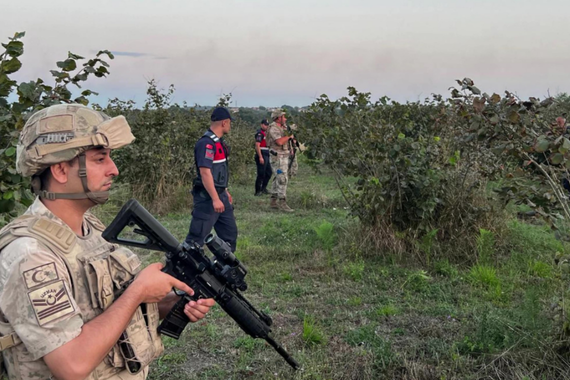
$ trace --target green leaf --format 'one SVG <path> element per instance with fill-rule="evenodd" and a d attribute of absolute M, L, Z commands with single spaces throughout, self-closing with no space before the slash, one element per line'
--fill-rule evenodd
<path fill-rule="evenodd" d="M 473 100 L 473 106 L 476 111 L 476 112 L 480 113 L 484 110 L 485 106 L 485 99 L 483 98 L 475 97 Z"/>
<path fill-rule="evenodd" d="M 94 95 L 98 95 L 98 93 L 90 90 L 85 90 L 80 94 L 84 96 L 89 96 L 93 94 Z"/>
<path fill-rule="evenodd" d="M 8 39 L 15 41 L 13 40 L 17 40 L 24 37 L 26 32 L 25 31 L 23 32 L 16 32 L 14 35 L 14 37 Z"/>
<path fill-rule="evenodd" d="M 83 73 L 75 75 L 75 76 L 72 80 L 73 82 L 82 81 L 86 81 L 88 78 L 88 73 L 84 72 Z"/>
<path fill-rule="evenodd" d="M 98 57 L 103 54 L 106 54 L 110 59 L 114 59 L 114 55 L 108 50 L 101 50 L 103 51 L 99 51 L 96 56 Z"/>
<path fill-rule="evenodd" d="M 7 61 L 3 61 L 0 65 L 0 72 L 2 72 L 6 74 L 10 74 L 15 72 L 19 70 L 20 69 L 22 65 L 20 61 L 16 58 L 15 57 Z"/>
<path fill-rule="evenodd" d="M 515 111 L 511 111 L 508 115 L 508 118 L 511 123 L 516 124 L 520 122 L 520 117 L 519 113 Z"/>
<path fill-rule="evenodd" d="M 76 65 L 76 61 L 73 59 L 67 59 L 64 61 L 58 61 L 56 65 L 64 71 L 68 71 L 67 72 L 75 70 L 77 66 Z"/>
<path fill-rule="evenodd" d="M 83 96 L 81 96 L 76 98 L 75 97 L 74 102 L 77 103 L 85 105 L 88 105 L 89 101 L 88 99 Z"/>
<path fill-rule="evenodd" d="M 566 138 L 564 138 L 562 142 L 562 144 L 559 148 L 559 152 L 563 154 L 568 153 L 566 152 L 570 151 L 570 140 L 569 140 Z"/>
<path fill-rule="evenodd" d="M 499 103 L 501 99 L 500 95 L 499 95 L 495 93 L 491 96 L 490 101 L 494 104 L 495 104 Z"/>
<path fill-rule="evenodd" d="M 50 72 L 57 80 L 57 82 L 61 82 L 62 79 L 69 78 L 69 73 L 56 71 L 57 70 L 50 70 Z"/>
<path fill-rule="evenodd" d="M 10 82 L 0 83 L 0 97 L 6 97 L 11 93 L 12 89 L 12 87 L 16 85 L 18 83 L 14 81 L 8 81 Z"/>
<path fill-rule="evenodd" d="M 449 162 L 450 164 L 455 166 L 459 160 L 460 158 L 460 153 L 459 151 L 455 151 L 454 155 L 450 157 L 449 158 Z"/>
<path fill-rule="evenodd" d="M 550 162 L 555 165 L 557 165 L 563 162 L 564 158 L 564 156 L 560 153 L 554 153 L 550 158 Z"/>
<path fill-rule="evenodd" d="M 106 73 L 107 74 L 109 73 L 105 66 L 102 66 L 98 67 L 95 73 L 95 76 L 98 77 L 104 77 Z"/>
<path fill-rule="evenodd" d="M 550 141 L 548 140 L 543 136 L 540 136 L 538 140 L 534 147 L 534 151 L 538 153 L 543 153 L 547 151 L 550 145 Z"/>
<path fill-rule="evenodd" d="M 84 59 L 84 57 L 74 54 L 70 52 L 68 52 L 68 58 L 74 60 Z"/>
<path fill-rule="evenodd" d="M 18 41 L 12 41 L 7 44 L 2 44 L 2 45 L 6 50 L 6 54 L 12 57 L 17 57 L 23 54 L 24 50 L 24 46 L 22 42 Z"/>
<path fill-rule="evenodd" d="M 468 86 L 468 89 L 471 90 L 472 93 L 476 95 L 480 95 L 481 93 L 481 92 L 477 87 L 473 86 Z"/>
<path fill-rule="evenodd" d="M 10 147 L 6 149 L 5 154 L 5 155 L 9 157 L 13 156 L 16 152 L 16 148 L 14 147 Z"/>
<path fill-rule="evenodd" d="M 31 100 L 35 100 L 37 96 L 36 92 L 37 88 L 35 83 L 31 81 L 32 82 L 25 82 L 20 84 L 18 88 L 18 91 L 20 96 Z"/>
<path fill-rule="evenodd" d="M 3 197 L 1 197 L 5 200 L 8 200 L 12 198 L 13 196 L 13 191 L 6 191 L 8 192 L 4 192 Z"/>

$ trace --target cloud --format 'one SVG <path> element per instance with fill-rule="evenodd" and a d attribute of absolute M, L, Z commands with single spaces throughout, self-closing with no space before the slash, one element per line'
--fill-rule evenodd
<path fill-rule="evenodd" d="M 147 53 L 133 52 L 114 51 L 111 52 L 116 56 L 122 56 L 133 57 L 137 58 L 147 56 L 152 56 L 152 55 Z"/>

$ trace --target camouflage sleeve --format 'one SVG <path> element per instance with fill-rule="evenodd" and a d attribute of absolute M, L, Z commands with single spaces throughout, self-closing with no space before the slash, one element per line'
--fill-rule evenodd
<path fill-rule="evenodd" d="M 274 128 L 273 126 L 269 128 L 267 132 L 267 137 L 266 137 L 268 141 L 272 141 L 272 142 L 282 137 L 283 137 L 283 132 L 281 128 L 275 127 Z"/>
<path fill-rule="evenodd" d="M 80 312 L 71 292 L 71 280 L 66 266 L 63 261 L 33 238 L 21 238 L 16 240 L 3 249 L 0 261 L 0 308 L 12 327 L 18 335 L 29 352 L 32 360 L 36 360 L 80 335 L 83 323 Z"/>

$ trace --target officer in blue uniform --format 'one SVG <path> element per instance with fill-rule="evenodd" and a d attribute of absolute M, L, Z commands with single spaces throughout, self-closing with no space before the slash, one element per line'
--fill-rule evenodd
<path fill-rule="evenodd" d="M 222 137 L 230 131 L 232 118 L 226 107 L 216 107 L 211 114 L 211 126 L 196 143 L 194 153 L 197 172 L 197 176 L 193 184 L 193 207 L 192 218 L 188 234 L 185 240 L 189 243 L 193 241 L 203 246 L 204 239 L 211 231 L 213 227 L 219 237 L 228 243 L 235 252 L 238 233 L 234 215 L 231 195 L 227 190 L 229 174 L 228 163 L 229 150 Z"/>
<path fill-rule="evenodd" d="M 257 176 L 255 184 L 255 196 L 259 196 L 265 194 L 270 194 L 267 190 L 267 186 L 272 174 L 272 172 L 269 155 L 269 149 L 266 143 L 266 132 L 270 123 L 264 118 L 261 122 L 261 126 L 255 135 L 255 160 L 257 168 Z"/>

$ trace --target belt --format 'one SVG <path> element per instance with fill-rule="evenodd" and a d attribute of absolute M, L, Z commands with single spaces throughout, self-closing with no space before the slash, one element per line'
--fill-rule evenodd
<path fill-rule="evenodd" d="M 193 188 L 193 192 L 205 192 L 207 195 L 208 193 L 205 187 L 196 185 Z M 221 193 L 225 192 L 226 188 L 216 187 L 215 189 L 218 194 L 223 194 Z"/>

